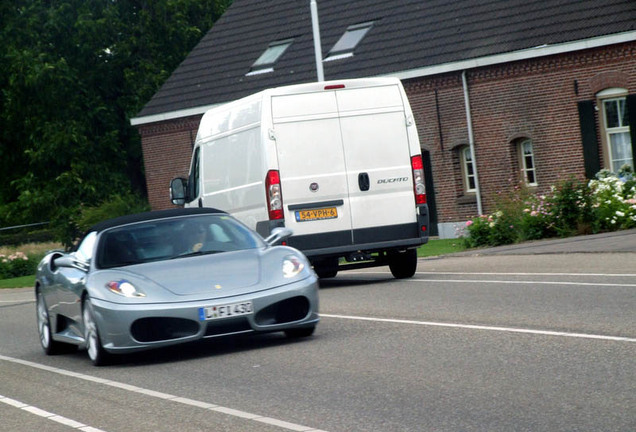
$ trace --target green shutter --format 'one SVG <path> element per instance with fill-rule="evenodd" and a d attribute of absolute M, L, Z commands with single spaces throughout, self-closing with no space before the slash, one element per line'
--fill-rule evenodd
<path fill-rule="evenodd" d="M 630 128 L 631 141 L 632 151 L 632 166 L 636 171 L 636 94 L 626 96 L 626 101 L 628 113 L 628 120 Z"/>
<path fill-rule="evenodd" d="M 580 125 L 584 159 L 585 173 L 587 178 L 592 179 L 600 171 L 601 167 L 595 115 L 595 105 L 593 100 L 588 101 L 583 101 L 578 103 L 578 108 Z"/>

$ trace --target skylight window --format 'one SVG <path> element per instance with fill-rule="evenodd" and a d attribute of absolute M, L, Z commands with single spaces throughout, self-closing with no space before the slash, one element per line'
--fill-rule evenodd
<path fill-rule="evenodd" d="M 293 42 L 293 38 L 284 40 L 272 42 L 256 61 L 255 61 L 246 75 L 254 75 L 264 73 L 272 72 L 274 65 L 287 49 Z"/>
<path fill-rule="evenodd" d="M 332 61 L 353 56 L 353 51 L 368 32 L 373 25 L 372 21 L 349 26 L 345 32 L 332 48 L 329 52 L 327 58 L 323 61 Z"/>

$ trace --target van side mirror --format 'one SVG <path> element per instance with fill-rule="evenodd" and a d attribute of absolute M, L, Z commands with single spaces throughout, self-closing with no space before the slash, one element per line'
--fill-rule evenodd
<path fill-rule="evenodd" d="M 171 202 L 176 205 L 184 205 L 187 200 L 187 180 L 183 178 L 173 178 L 170 183 L 170 194 Z"/>

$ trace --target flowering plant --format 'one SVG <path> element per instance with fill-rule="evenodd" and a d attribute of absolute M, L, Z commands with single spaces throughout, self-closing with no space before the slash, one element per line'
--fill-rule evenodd
<path fill-rule="evenodd" d="M 0 279 L 16 277 L 28 275 L 34 273 L 33 263 L 25 253 L 18 251 L 11 254 L 6 254 L 0 253 Z"/>
<path fill-rule="evenodd" d="M 598 231 L 614 231 L 620 229 L 625 229 L 636 227 L 636 179 L 630 167 L 622 167 L 617 176 L 608 171 L 604 170 L 598 173 L 595 179 L 590 181 L 589 185 L 594 197 L 593 208 L 596 215 L 596 223 Z"/>
<path fill-rule="evenodd" d="M 539 195 L 531 193 L 524 187 L 515 186 L 512 193 L 497 202 L 496 209 L 492 214 L 479 216 L 468 221 L 463 231 L 467 235 L 464 239 L 467 247 L 493 246 L 550 237 L 618 230 L 636 227 L 636 179 L 630 167 L 625 167 L 617 174 L 604 170 L 598 173 L 595 179 L 585 182 L 570 178 L 551 188 L 547 195 Z"/>

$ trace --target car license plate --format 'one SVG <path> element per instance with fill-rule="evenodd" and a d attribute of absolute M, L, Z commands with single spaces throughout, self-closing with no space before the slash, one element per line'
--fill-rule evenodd
<path fill-rule="evenodd" d="M 251 314 L 253 311 L 253 306 L 251 300 L 246 302 L 243 302 L 221 305 L 205 307 L 199 308 L 199 319 L 202 321 L 233 317 Z"/>
<path fill-rule="evenodd" d="M 335 207 L 316 209 L 295 211 L 296 221 L 301 222 L 317 220 L 330 219 L 339 217 L 338 216 L 337 210 Z"/>

